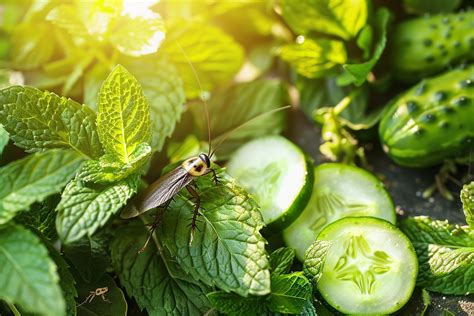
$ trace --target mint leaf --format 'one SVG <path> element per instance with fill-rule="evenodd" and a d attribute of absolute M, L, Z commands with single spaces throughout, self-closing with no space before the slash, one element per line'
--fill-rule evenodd
<path fill-rule="evenodd" d="M 301 316 L 318 316 L 316 309 L 313 304 L 311 299 L 309 300 L 308 300 L 304 306 L 302 311 L 298 314 Z"/>
<path fill-rule="evenodd" d="M 0 298 L 8 302 L 20 305 L 25 311 L 45 315 L 65 315 L 65 302 L 59 286 L 59 279 L 56 267 L 52 260 L 48 256 L 47 249 L 43 246 L 35 235 L 26 229 L 19 225 L 8 225 L 0 227 L 0 265 L 2 268 L 2 273 L 0 273 Z"/>
<path fill-rule="evenodd" d="M 77 13 L 77 8 L 72 5 L 66 4 L 58 5 L 51 10 L 46 17 L 46 20 L 59 27 L 64 29 L 70 34 L 74 36 L 81 37 L 85 37 L 89 35 L 88 30 L 84 24 L 81 19 L 81 15 Z"/>
<path fill-rule="evenodd" d="M 104 183 L 116 182 L 120 180 L 124 179 L 141 168 L 148 160 L 150 158 L 152 149 L 147 143 L 141 143 L 136 147 L 134 152 L 129 157 L 129 162 L 125 164 L 117 161 L 115 155 L 107 154 L 103 156 L 98 160 L 87 160 L 77 177 L 87 182 Z"/>
<path fill-rule="evenodd" d="M 246 316 L 267 315 L 271 313 L 266 303 L 266 297 L 257 296 L 243 297 L 235 293 L 227 293 L 223 291 L 217 291 L 215 292 L 210 292 L 207 296 L 213 307 L 218 311 L 226 315 L 233 316 L 248 315 Z"/>
<path fill-rule="evenodd" d="M 215 285 L 225 291 L 233 291 L 243 296 L 252 295 L 264 295 L 270 293 L 270 277 L 268 259 L 264 248 L 265 242 L 259 231 L 263 226 L 263 221 L 256 202 L 244 191 L 227 178 L 221 180 L 221 184 L 216 186 L 210 177 L 201 177 L 197 180 L 198 192 L 201 199 L 200 220 L 194 233 L 193 241 L 190 246 L 191 231 L 189 225 L 194 208 L 194 203 L 190 198 L 180 197 L 175 197 L 175 201 L 170 204 L 168 211 L 164 214 L 162 224 L 157 228 L 157 233 L 162 239 L 163 244 L 170 250 L 171 254 L 178 262 L 183 270 L 187 272 L 195 278 L 209 285 Z M 217 169 L 220 178 L 224 177 L 223 171 Z"/>
<path fill-rule="evenodd" d="M 190 276 L 183 273 L 169 255 L 166 250 L 161 248 L 154 238 L 155 243 L 151 242 L 145 252 L 141 254 L 137 253 L 144 243 L 148 235 L 148 230 L 141 222 L 131 221 L 115 231 L 115 236 L 111 243 L 111 253 L 113 266 L 118 275 L 122 285 L 130 296 L 134 298 L 141 309 L 145 308 L 150 315 L 196 315 L 203 314 L 210 309 L 208 300 L 205 295 L 208 291 L 206 287 L 195 282 Z"/>
<path fill-rule="evenodd" d="M 269 260 L 272 275 L 284 274 L 289 272 L 295 257 L 295 251 L 293 248 L 283 247 L 278 249 L 271 253 Z"/>
<path fill-rule="evenodd" d="M 288 0 L 282 1 L 282 13 L 283 17 L 293 31 L 299 34 L 307 34 L 313 32 L 319 32 L 337 36 L 347 40 L 355 37 L 366 22 L 368 14 L 368 1 L 364 0 L 343 1 L 333 0 L 327 0 L 323 1 L 317 0 L 302 0 L 298 1 Z"/>
<path fill-rule="evenodd" d="M 423 303 L 423 309 L 420 316 L 424 316 L 425 315 L 428 308 L 431 303 L 431 300 L 429 292 L 425 289 L 422 289 L 421 295 Z"/>
<path fill-rule="evenodd" d="M 105 238 L 103 234 L 104 230 L 102 230 L 90 238 L 86 237 L 62 247 L 62 251 L 77 273 L 79 279 L 87 283 L 94 283 L 105 274 L 107 269 L 110 265 L 111 261 L 108 253 L 109 239 Z"/>
<path fill-rule="evenodd" d="M 58 214 L 56 220 L 56 227 L 59 237 L 65 244 L 73 242 L 86 235 L 91 236 L 97 229 L 105 224 L 111 216 L 119 210 L 136 191 L 138 184 L 137 178 L 135 176 L 117 183 L 104 186 L 89 186 L 77 179 L 70 182 L 63 191 L 61 201 L 57 207 Z"/>
<path fill-rule="evenodd" d="M 167 155 L 169 159 L 170 163 L 175 163 L 186 159 L 193 156 L 198 156 L 201 151 L 201 145 L 198 138 L 192 134 L 188 136 L 181 142 L 170 142 L 167 147 Z"/>
<path fill-rule="evenodd" d="M 285 125 L 286 112 L 282 111 L 263 116 L 250 122 L 248 121 L 259 115 L 288 104 L 288 95 L 287 88 L 280 80 L 258 80 L 253 82 L 237 84 L 228 88 L 221 93 L 215 95 L 208 104 L 210 119 L 211 130 L 213 137 L 212 144 L 217 144 L 226 137 L 228 137 L 219 149 L 218 154 L 220 159 L 226 158 L 231 152 L 244 143 L 254 138 L 270 134 L 277 134 L 281 132 Z M 200 126 L 202 137 L 207 134 L 207 128 L 206 121 L 202 115 L 203 108 L 200 104 L 192 107 L 195 120 Z M 234 130 L 243 124 L 246 124 L 235 132 Z"/>
<path fill-rule="evenodd" d="M 1 124 L 0 125 L 0 155 L 1 155 L 5 147 L 8 143 L 9 139 L 9 135 L 7 131 L 5 130 Z"/>
<path fill-rule="evenodd" d="M 16 25 L 10 37 L 16 40 L 11 42 L 10 53 L 12 60 L 12 65 L 14 69 L 29 70 L 40 67 L 50 61 L 56 49 L 55 42 L 51 40 L 51 35 L 53 31 L 52 26 L 47 23 L 41 22 L 27 22 Z"/>
<path fill-rule="evenodd" d="M 77 288 L 79 293 L 77 300 L 77 305 L 85 303 L 77 307 L 78 313 L 80 315 L 88 315 L 95 316 L 104 315 L 117 316 L 121 315 L 126 316 L 128 307 L 123 291 L 119 288 L 112 277 L 107 274 L 102 274 L 100 278 L 91 283 L 78 282 Z M 102 288 L 107 287 L 107 292 L 103 295 L 108 302 L 103 300 L 101 296 L 96 296 L 91 302 L 85 302 L 85 299 L 90 295 L 90 291 L 94 291 L 98 288 Z"/>
<path fill-rule="evenodd" d="M 279 55 L 283 60 L 287 62 L 300 74 L 308 78 L 316 78 L 325 76 L 329 74 L 333 71 L 335 66 L 344 64 L 347 60 L 347 54 L 343 41 L 323 39 L 315 40 L 307 38 L 302 41 L 295 44 L 289 44 L 280 48 Z"/>
<path fill-rule="evenodd" d="M 106 154 L 116 155 L 118 160 L 124 163 L 129 163 L 132 155 L 138 145 L 144 142 L 149 142 L 150 138 L 150 120 L 148 103 L 138 82 L 125 68 L 119 65 L 115 67 L 104 82 L 99 93 L 98 105 L 97 128 L 100 140 L 104 148 Z"/>
<path fill-rule="evenodd" d="M 15 161 L 0 169 L 0 211 L 0 224 L 6 223 L 17 213 L 22 210 L 27 210 L 32 203 L 40 201 L 53 194 L 59 192 L 74 175 L 82 162 L 82 158 L 76 153 L 72 151 L 60 150 L 50 150 L 43 153 L 37 153 Z"/>
<path fill-rule="evenodd" d="M 374 28 L 378 35 L 378 38 L 371 58 L 365 62 L 357 64 L 346 64 L 343 66 L 346 72 L 339 78 L 338 83 L 342 85 L 347 85 L 353 83 L 358 86 L 362 85 L 366 81 L 367 77 L 372 69 L 381 57 L 386 45 L 387 39 L 387 31 L 388 23 L 390 20 L 390 13 L 387 8 L 382 8 L 377 11 L 375 19 L 375 24 Z"/>
<path fill-rule="evenodd" d="M 469 225 L 471 229 L 474 229 L 474 181 L 470 182 L 472 183 L 466 184 L 464 185 L 461 191 L 460 195 L 467 224 Z"/>
<path fill-rule="evenodd" d="M 244 53 L 243 48 L 231 37 L 218 28 L 202 22 L 180 22 L 177 26 L 170 25 L 166 40 L 163 46 L 163 51 L 168 57 L 170 62 L 176 66 L 180 75 L 183 80 L 187 98 L 195 98 L 201 96 L 201 87 L 204 93 L 209 93 L 216 85 L 221 84 L 231 79 L 241 67 L 243 63 Z"/>
<path fill-rule="evenodd" d="M 84 103 L 88 105 L 92 109 L 96 112 L 98 107 L 97 102 L 99 92 L 104 80 L 106 79 L 109 73 L 109 68 L 105 65 L 101 63 L 97 63 L 89 69 L 84 71 L 83 78 L 83 99 Z"/>
<path fill-rule="evenodd" d="M 19 223 L 26 226 L 27 228 L 32 229 L 40 233 L 42 237 L 50 242 L 55 242 L 58 238 L 55 226 L 56 213 L 55 210 L 56 207 L 59 202 L 60 198 L 59 193 L 49 197 L 43 201 L 32 205 L 29 210 L 21 212 L 15 216 L 15 222 Z"/>
<path fill-rule="evenodd" d="M 62 255 L 56 250 L 52 244 L 51 244 L 40 235 L 40 239 L 41 237 L 45 243 L 48 250 L 49 255 L 53 260 L 57 267 L 57 271 L 59 278 L 59 284 L 61 288 L 66 305 L 66 315 L 76 315 L 76 301 L 75 299 L 78 295 L 75 285 L 76 282 L 73 276 L 69 270 L 70 267 Z"/>
<path fill-rule="evenodd" d="M 129 58 L 122 61 L 127 68 L 134 74 L 141 85 L 145 95 L 150 105 L 150 115 L 152 123 L 152 147 L 154 151 L 160 151 L 166 138 L 171 136 L 174 130 L 175 126 L 179 120 L 184 109 L 185 95 L 183 83 L 175 67 L 171 64 L 161 59 L 152 56 L 147 58 L 133 59 Z M 146 67 L 142 66 L 146 62 Z"/>
<path fill-rule="evenodd" d="M 51 148 L 71 148 L 88 157 L 94 158 L 100 156 L 102 151 L 95 126 L 95 114 L 88 107 L 50 92 L 44 92 L 32 87 L 13 86 L 0 91 L 0 122 L 9 133 L 11 138 L 17 146 L 23 148 L 28 152 L 36 152 Z"/>
<path fill-rule="evenodd" d="M 271 293 L 268 298 L 269 309 L 275 312 L 289 314 L 297 314 L 301 312 L 306 304 L 307 301 L 310 300 L 312 293 L 312 287 L 308 279 L 304 276 L 302 272 L 294 272 L 294 273 L 283 275 L 272 275 L 271 282 Z"/>
<path fill-rule="evenodd" d="M 128 14 L 123 14 L 114 21 L 114 26 L 109 32 L 109 40 L 116 49 L 125 55 L 138 57 L 144 55 L 154 53 L 157 51 L 161 43 L 165 37 L 165 30 L 164 23 L 159 14 L 158 14 L 148 9 L 147 14 L 143 14 L 139 16 L 131 16 Z"/>
<path fill-rule="evenodd" d="M 311 279 L 314 284 L 317 284 L 321 276 L 322 270 L 326 257 L 327 252 L 331 246 L 331 242 L 327 241 L 322 241 L 316 240 L 307 250 L 305 254 L 304 263 L 304 267 L 303 269 L 305 274 Z"/>
<path fill-rule="evenodd" d="M 474 292 L 474 231 L 467 227 L 450 224 L 446 221 L 441 221 L 433 220 L 425 216 L 417 216 L 419 217 L 407 218 L 401 222 L 401 229 L 410 239 L 417 253 L 419 264 L 419 272 L 417 280 L 417 285 L 424 287 L 431 291 L 446 294 L 451 294 L 462 295 Z"/>

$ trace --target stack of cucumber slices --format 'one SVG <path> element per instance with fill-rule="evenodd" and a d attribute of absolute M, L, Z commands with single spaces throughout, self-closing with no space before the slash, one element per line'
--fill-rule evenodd
<path fill-rule="evenodd" d="M 388 314 L 397 311 L 408 301 L 414 290 L 418 269 L 416 253 L 408 238 L 396 226 L 396 216 L 393 203 L 382 182 L 369 172 L 357 167 L 334 163 L 327 163 L 314 167 L 312 163 L 298 147 L 282 136 L 271 136 L 254 140 L 241 147 L 227 164 L 227 171 L 238 183 L 252 194 L 260 205 L 263 218 L 270 231 L 281 234 L 286 244 L 295 250 L 299 260 L 305 263 L 319 262 L 317 277 L 311 276 L 320 294 L 332 307 L 345 314 Z M 324 245 L 324 251 L 314 251 L 319 245 Z"/>

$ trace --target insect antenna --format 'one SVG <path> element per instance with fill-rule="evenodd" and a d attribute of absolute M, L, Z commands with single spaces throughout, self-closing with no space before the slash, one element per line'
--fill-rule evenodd
<path fill-rule="evenodd" d="M 261 118 L 279 111 L 287 109 L 291 107 L 292 106 L 288 105 L 286 106 L 280 107 L 260 114 L 235 127 L 219 136 L 219 140 L 216 144 L 214 148 L 210 153 L 209 158 L 210 159 L 221 145 L 235 132 L 239 130 L 241 128 Z"/>
<path fill-rule="evenodd" d="M 208 133 L 208 145 L 209 143 L 208 150 L 208 157 L 212 156 L 211 155 L 211 134 L 210 121 L 206 97 L 204 96 L 202 86 L 198 75 L 196 69 L 183 48 L 178 41 L 179 40 L 175 40 L 176 43 L 189 65 L 192 71 L 198 86 L 200 93 L 200 98 L 203 103 L 205 111 L 207 125 Z"/>

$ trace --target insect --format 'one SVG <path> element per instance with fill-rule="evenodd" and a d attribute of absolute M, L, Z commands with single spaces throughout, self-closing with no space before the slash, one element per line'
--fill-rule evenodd
<path fill-rule="evenodd" d="M 97 296 L 101 296 L 104 302 L 111 303 L 110 300 L 106 299 L 105 295 L 108 291 L 108 287 L 99 287 L 101 288 L 97 288 L 93 291 L 90 291 L 89 294 L 83 302 L 76 306 L 77 307 L 78 307 L 86 303 L 91 303 L 94 299 Z"/>
<path fill-rule="evenodd" d="M 245 125 L 253 121 L 262 117 L 284 109 L 289 108 L 289 106 L 278 108 L 258 115 L 229 131 L 224 134 L 212 151 L 210 124 L 209 115 L 206 102 L 203 98 L 203 102 L 207 124 L 209 149 L 207 154 L 203 153 L 185 160 L 182 164 L 158 179 L 136 197 L 132 201 L 121 213 L 122 219 L 129 219 L 140 215 L 154 208 L 161 207 L 161 209 L 156 215 L 155 221 L 151 224 L 150 233 L 144 245 L 139 251 L 139 253 L 143 252 L 146 248 L 164 212 L 174 197 L 181 189 L 186 188 L 194 199 L 194 210 L 190 225 L 191 229 L 190 244 L 192 243 L 194 232 L 197 226 L 197 219 L 201 202 L 196 183 L 194 180 L 199 177 L 212 174 L 216 186 L 219 181 L 215 170 L 211 166 L 211 159 L 218 148 L 231 134 Z M 192 63 L 188 60 L 189 64 L 193 70 L 198 85 L 202 92 L 200 81 Z M 187 56 L 181 46 L 177 43 L 186 59 Z"/>

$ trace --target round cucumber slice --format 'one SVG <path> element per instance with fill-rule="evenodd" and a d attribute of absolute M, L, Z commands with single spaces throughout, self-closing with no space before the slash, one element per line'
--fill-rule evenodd
<path fill-rule="evenodd" d="M 261 207 L 262 216 L 270 231 L 280 231 L 289 225 L 302 212 L 309 200 L 313 186 L 313 170 L 312 163 L 307 160 L 303 152 L 294 144 L 282 136 L 269 136 L 250 141 L 238 149 L 227 164 L 227 172 L 236 179 L 237 183 L 252 194 Z"/>
<path fill-rule="evenodd" d="M 346 314 L 390 314 L 401 308 L 410 298 L 414 290 L 418 269 L 418 263 L 415 251 L 409 239 L 395 226 L 386 221 L 370 217 L 347 217 L 334 222 L 322 230 L 317 239 L 331 242 L 322 268 L 322 272 L 317 287 L 324 299 L 332 306 L 339 311 Z"/>
<path fill-rule="evenodd" d="M 384 219 L 394 224 L 396 223 L 396 215 L 393 203 L 382 182 L 369 172 L 358 167 L 335 163 L 327 163 L 314 168 L 314 185 L 311 198 L 303 212 L 291 225 L 284 230 L 283 235 L 286 244 L 296 250 L 297 258 L 302 261 L 307 248 L 312 244 L 322 229 L 327 225 L 341 218 L 348 216 L 370 216 Z"/>

